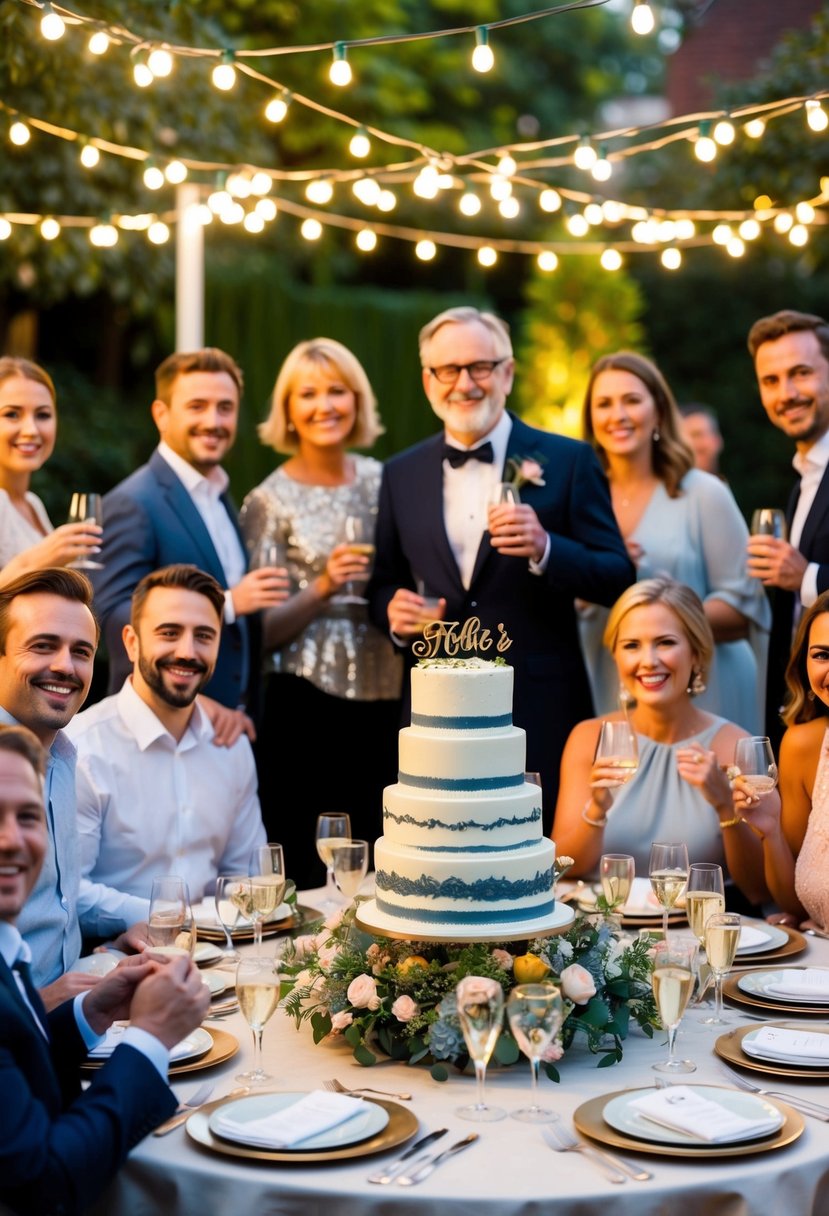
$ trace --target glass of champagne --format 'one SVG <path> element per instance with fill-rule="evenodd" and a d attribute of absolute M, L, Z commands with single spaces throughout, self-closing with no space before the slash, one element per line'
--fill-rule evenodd
<path fill-rule="evenodd" d="M 712 914 L 725 911 L 724 878 L 722 867 L 718 864 L 706 862 L 694 862 L 689 867 L 685 901 L 687 918 L 692 932 L 700 944 L 704 947 L 705 925 Z"/>
<path fill-rule="evenodd" d="M 617 788 L 626 783 L 635 775 L 638 769 L 638 748 L 636 734 L 626 720 L 616 721 L 604 720 L 602 724 L 597 743 L 593 764 L 605 770 L 605 774 L 590 783 L 597 788 Z"/>
<path fill-rule="evenodd" d="M 83 523 L 88 522 L 103 526 L 103 513 L 102 496 L 96 493 L 74 492 L 71 497 L 67 523 Z M 81 556 L 68 563 L 74 569 L 91 569 L 95 570 L 104 569 L 103 564 L 88 556 Z"/>
<path fill-rule="evenodd" d="M 322 906 L 331 909 L 340 905 L 336 897 L 336 887 L 332 863 L 332 843 L 351 840 L 351 827 L 350 818 L 347 813 L 322 813 L 317 817 L 316 832 L 316 847 L 318 855 L 326 867 L 326 881 L 325 898 L 320 902 Z"/>
<path fill-rule="evenodd" d="M 276 843 L 268 843 L 257 848 L 254 852 L 251 864 L 250 888 L 255 949 L 261 951 L 264 922 L 272 915 L 282 902 L 286 887 L 286 878 L 283 846 Z"/>
<path fill-rule="evenodd" d="M 330 847 L 333 873 L 337 888 L 346 899 L 350 901 L 355 899 L 362 883 L 368 872 L 370 846 L 367 840 L 351 839 L 346 841 L 334 842 Z"/>
<path fill-rule="evenodd" d="M 686 886 L 688 873 L 688 857 L 686 844 L 678 842 L 671 843 L 655 842 L 651 846 L 649 862 L 649 878 L 655 895 L 663 910 L 662 920 L 663 936 L 667 941 L 669 911 L 676 903 Z"/>
<path fill-rule="evenodd" d="M 748 736 L 738 740 L 735 749 L 735 765 L 743 782 L 750 787 L 754 794 L 761 796 L 772 791 L 777 784 L 778 772 L 769 736 Z"/>
<path fill-rule="evenodd" d="M 195 946 L 195 928 L 187 883 L 181 876 L 166 875 L 154 878 L 152 883 L 148 925 L 148 948 L 155 954 L 171 956 L 188 954 L 192 956 Z"/>
<path fill-rule="evenodd" d="M 715 1004 L 713 1014 L 701 1020 L 706 1024 L 715 1025 L 729 1025 L 731 1020 L 723 1015 L 722 994 L 723 980 L 733 965 L 741 929 L 741 919 L 738 913 L 723 912 L 712 914 L 706 923 L 704 940 L 707 959 L 714 977 Z"/>
<path fill-rule="evenodd" d="M 695 957 L 697 949 L 696 943 L 685 941 L 668 942 L 660 941 L 655 944 L 653 952 L 654 964 L 651 978 L 654 995 L 661 1022 L 668 1034 L 668 1060 L 651 1065 L 654 1070 L 671 1074 L 689 1073 L 697 1070 L 693 1061 L 676 1059 L 675 1048 L 677 1031 L 695 984 Z"/>
<path fill-rule="evenodd" d="M 599 875 L 603 893 L 611 915 L 623 906 L 629 897 L 635 873 L 635 858 L 630 855 L 611 853 L 601 855 L 599 870 Z"/>
<path fill-rule="evenodd" d="M 512 1117 L 520 1121 L 533 1122 L 553 1122 L 559 1117 L 555 1112 L 538 1104 L 538 1083 L 540 1060 L 545 1050 L 560 1028 L 564 1015 L 564 1005 L 558 986 L 549 981 L 516 985 L 510 992 L 506 1004 L 507 1017 L 511 1031 L 521 1051 L 528 1057 L 531 1067 L 532 1084 L 530 1105 L 512 1112 Z"/>
<path fill-rule="evenodd" d="M 458 984 L 456 990 L 457 1013 L 466 1046 L 475 1068 L 477 1093 L 475 1102 L 458 1108 L 455 1113 L 460 1117 L 474 1121 L 496 1121 L 504 1118 L 507 1112 L 501 1108 L 487 1106 L 484 1100 L 486 1068 L 502 1029 L 504 1009 L 504 994 L 500 984 L 490 977 L 466 976 Z"/>
<path fill-rule="evenodd" d="M 354 576 L 344 585 L 343 592 L 338 598 L 341 602 L 366 603 L 366 599 L 359 592 L 367 582 L 370 575 L 370 565 L 375 553 L 375 546 L 371 539 L 364 521 L 359 515 L 349 515 L 345 517 L 344 528 L 344 542 L 350 552 L 368 558 L 369 564 L 364 573 L 358 576 Z"/>
<path fill-rule="evenodd" d="M 273 957 L 250 956 L 242 959 L 237 965 L 235 989 L 240 1008 L 253 1033 L 254 1047 L 254 1064 L 252 1069 L 237 1075 L 237 1079 L 249 1085 L 260 1085 L 273 1079 L 262 1067 L 262 1035 L 264 1027 L 276 1009 L 280 995 L 280 983 L 276 961 Z"/>
<path fill-rule="evenodd" d="M 222 952 L 225 961 L 238 962 L 241 956 L 234 946 L 232 932 L 241 927 L 248 928 L 252 926 L 252 896 L 249 876 L 240 874 L 218 875 L 215 893 L 215 902 L 218 921 L 225 933 L 226 945 Z"/>
<path fill-rule="evenodd" d="M 758 508 L 753 512 L 751 522 L 751 534 L 770 536 L 778 539 L 787 540 L 788 536 L 785 512 L 778 508 Z"/>

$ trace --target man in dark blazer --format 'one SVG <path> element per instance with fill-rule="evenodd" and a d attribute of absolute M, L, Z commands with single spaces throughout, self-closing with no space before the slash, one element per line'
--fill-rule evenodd
<path fill-rule="evenodd" d="M 440 596 L 440 617 L 460 624 L 473 617 L 497 639 L 503 626 L 513 645 L 502 655 L 514 668 L 514 722 L 527 732 L 527 769 L 542 774 L 544 830 L 550 832 L 558 787 L 560 756 L 571 727 L 594 711 L 579 644 L 574 599 L 610 605 L 636 576 L 613 515 L 606 478 L 591 448 L 585 443 L 532 428 L 504 409 L 513 378 L 514 361 L 508 328 L 497 316 L 470 308 L 454 308 L 440 314 L 420 332 L 420 350 L 425 393 L 445 430 L 386 462 L 380 494 L 374 573 L 368 590 L 372 619 L 412 656 L 411 645 L 423 634 L 423 596 Z M 519 482 L 520 503 L 502 503 L 487 514 L 487 500 L 502 482 Z M 484 658 L 496 658 L 495 646 L 478 654 Z"/>
<path fill-rule="evenodd" d="M 757 320 L 749 332 L 748 347 L 754 361 L 761 400 L 771 423 L 796 443 L 793 465 L 798 476 L 787 505 L 788 540 L 765 536 L 751 536 L 748 542 L 748 571 L 770 589 L 773 611 L 767 670 L 766 731 L 777 751 L 784 729 L 780 714 L 785 695 L 785 670 L 790 655 L 794 630 L 802 610 L 810 606 L 821 592 L 829 588 L 829 364 L 829 323 L 819 316 L 787 309 Z"/>
<path fill-rule="evenodd" d="M 235 440 L 243 381 L 241 370 L 230 356 L 214 347 L 170 356 L 156 370 L 156 396 L 151 411 L 161 438 L 149 461 L 105 495 L 102 569 L 94 573 L 95 607 L 103 628 L 109 659 L 109 694 L 117 693 L 132 668 L 122 642 L 123 627 L 129 623 L 131 595 L 142 576 L 170 564 L 194 564 L 213 576 L 226 591 L 225 615 L 218 662 L 205 694 L 231 711 L 247 711 L 255 717 L 259 679 L 259 610 L 285 599 L 282 578 L 270 567 L 248 571 L 248 560 L 222 461 Z M 217 742 L 227 741 L 217 727 Z M 244 722 L 248 733 L 254 734 L 249 720 Z M 225 713 L 223 722 L 234 721 Z"/>
<path fill-rule="evenodd" d="M 114 1175 L 133 1146 L 176 1109 L 176 1099 L 166 1082 L 169 1049 L 199 1025 L 209 1004 L 209 994 L 190 958 L 162 961 L 146 956 L 125 960 L 93 988 L 47 1013 L 29 977 L 29 951 L 14 924 L 36 880 L 47 846 L 43 780 L 47 755 L 34 735 L 22 726 L 0 726 L 0 1094 L 0 1210 L 40 1216 L 68 1216 L 85 1211 Z M 85 1092 L 81 1091 L 79 1066 L 115 1019 L 129 1019 L 130 1025 Z"/>

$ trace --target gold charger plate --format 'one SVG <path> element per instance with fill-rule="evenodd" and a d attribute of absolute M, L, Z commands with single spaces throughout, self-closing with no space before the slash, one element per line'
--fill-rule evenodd
<path fill-rule="evenodd" d="M 788 1003 L 784 1000 L 766 1000 L 752 995 L 737 986 L 741 976 L 730 976 L 724 981 L 722 989 L 723 996 L 732 1004 L 751 1009 L 770 1010 L 778 1014 L 795 1014 L 801 1016 L 812 1016 L 829 1015 L 829 1004 L 803 1003 Z M 742 972 L 743 976 L 747 970 L 743 968 Z M 767 968 L 755 968 L 760 971 Z"/>
<path fill-rule="evenodd" d="M 185 1125 L 187 1133 L 197 1144 L 221 1154 L 244 1159 L 302 1165 L 353 1159 L 381 1152 L 401 1145 L 418 1131 L 419 1123 L 417 1116 L 398 1103 L 376 1099 L 363 1099 L 372 1102 L 389 1112 L 389 1120 L 385 1127 L 369 1139 L 335 1149 L 306 1151 L 299 1150 L 271 1150 L 224 1141 L 214 1136 L 208 1125 L 208 1116 L 217 1108 L 234 1099 L 224 1098 L 202 1106 L 190 1116 Z"/>
<path fill-rule="evenodd" d="M 297 904 L 296 912 L 290 916 L 279 921 L 267 922 L 263 927 L 263 939 L 301 927 L 310 922 L 324 919 L 325 914 L 313 908 Z M 225 935 L 223 930 L 200 926 L 197 930 L 197 940 L 220 944 L 225 944 Z M 231 930 L 231 938 L 234 943 L 246 944 L 253 942 L 253 928 Z"/>
<path fill-rule="evenodd" d="M 239 1049 L 239 1042 L 235 1037 L 227 1032 L 217 1029 L 203 1027 L 211 1037 L 213 1041 L 211 1048 L 204 1054 L 194 1059 L 180 1062 L 169 1067 L 168 1076 L 172 1077 L 191 1072 L 204 1070 L 225 1061 L 235 1055 Z M 84 1071 L 94 1071 L 102 1067 L 106 1061 L 91 1061 L 87 1060 L 81 1066 Z"/>
<path fill-rule="evenodd" d="M 794 1066 L 788 1063 L 764 1059 L 750 1055 L 742 1050 L 741 1044 L 744 1037 L 749 1033 L 758 1029 L 756 1025 L 738 1027 L 718 1037 L 714 1045 L 715 1053 L 723 1059 L 744 1068 L 762 1073 L 808 1081 L 829 1078 L 829 1067 L 809 1065 Z M 803 1030 L 803 1023 L 781 1022 L 770 1022 L 764 1025 L 788 1029 Z M 825 1029 L 825 1023 L 821 1023 L 820 1029 Z"/>
<path fill-rule="evenodd" d="M 771 948 L 767 951 L 756 951 L 742 956 L 736 955 L 732 968 L 738 968 L 756 967 L 759 962 L 763 963 L 792 956 L 800 953 L 806 949 L 807 943 L 805 936 L 796 929 L 786 926 L 775 926 L 785 931 L 788 937 L 788 942 L 778 947 Z"/>
<path fill-rule="evenodd" d="M 789 1106 L 776 1100 L 763 1099 L 780 1111 L 784 1118 L 784 1123 L 775 1133 L 761 1140 L 747 1141 L 739 1144 L 687 1146 L 644 1140 L 619 1132 L 604 1121 L 603 1112 L 605 1105 L 613 1099 L 637 1091 L 621 1090 L 589 1100 L 578 1107 L 573 1116 L 573 1122 L 578 1131 L 593 1140 L 610 1147 L 643 1153 L 708 1161 L 712 1159 L 755 1154 L 776 1150 L 790 1144 L 802 1134 L 805 1125 L 803 1117 Z M 643 1094 L 650 1087 L 642 1087 Z"/>

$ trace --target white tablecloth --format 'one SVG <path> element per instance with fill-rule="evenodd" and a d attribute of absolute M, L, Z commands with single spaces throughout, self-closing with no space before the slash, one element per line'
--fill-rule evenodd
<path fill-rule="evenodd" d="M 279 1011 L 264 1030 L 264 1058 L 277 1090 L 308 1090 L 335 1076 L 345 1084 L 411 1091 L 421 1133 L 444 1125 L 450 1130 L 437 1147 L 448 1145 L 475 1129 L 481 1141 L 443 1164 L 430 1178 L 414 1188 L 369 1185 L 365 1177 L 383 1161 L 394 1159 L 404 1148 L 342 1164 L 302 1165 L 243 1164 L 195 1145 L 183 1127 L 163 1138 L 149 1137 L 136 1148 L 95 1212 L 97 1216 L 327 1216 L 448 1216 L 610 1216 L 698 1216 L 705 1211 L 724 1216 L 826 1216 L 829 1211 L 829 1124 L 805 1116 L 805 1132 L 794 1144 L 781 1150 L 710 1162 L 628 1154 L 628 1160 L 642 1160 L 655 1176 L 651 1181 L 612 1185 L 579 1153 L 556 1154 L 544 1144 L 539 1127 L 507 1118 L 497 1123 L 472 1124 L 457 1117 L 454 1109 L 474 1098 L 474 1077 L 452 1073 L 446 1084 L 433 1081 L 427 1068 L 383 1063 L 366 1070 L 355 1063 L 347 1044 L 328 1042 L 315 1046 L 308 1026 L 297 1031 L 292 1020 Z M 595 1058 L 583 1049 L 571 1049 L 558 1066 L 563 1080 L 559 1086 L 542 1077 L 542 1097 L 570 1128 L 573 1110 L 590 1097 L 654 1084 L 651 1064 L 666 1055 L 665 1036 L 657 1032 L 651 1042 L 636 1028 L 625 1043 L 622 1063 L 598 1070 Z M 700 1024 L 704 1011 L 690 1010 L 683 1021 L 678 1038 L 679 1052 L 699 1065 L 689 1083 L 725 1084 L 712 1045 L 723 1029 Z M 203 1076 L 196 1073 L 174 1085 L 179 1097 L 188 1097 L 208 1075 L 217 1080 L 216 1098 L 236 1087 L 235 1075 L 251 1063 L 252 1034 L 240 1014 L 215 1024 L 239 1037 L 241 1050 L 234 1058 Z M 490 1072 L 487 1081 L 488 1099 L 510 1111 L 528 1102 L 530 1071 L 520 1065 Z M 829 1085 L 750 1074 L 762 1084 L 829 1103 Z M 829 965 L 829 942 L 810 938 L 807 951 L 789 961 L 802 965 Z M 732 1007 L 734 1026 L 748 1021 Z M 319 893 L 310 892 L 301 901 L 312 904 Z"/>

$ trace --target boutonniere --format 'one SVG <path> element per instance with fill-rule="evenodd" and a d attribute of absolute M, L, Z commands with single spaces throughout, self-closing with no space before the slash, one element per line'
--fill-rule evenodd
<path fill-rule="evenodd" d="M 543 461 L 528 457 L 512 457 L 507 460 L 506 470 L 508 475 L 506 480 L 517 488 L 527 484 L 543 487 L 545 483 L 543 476 Z"/>

